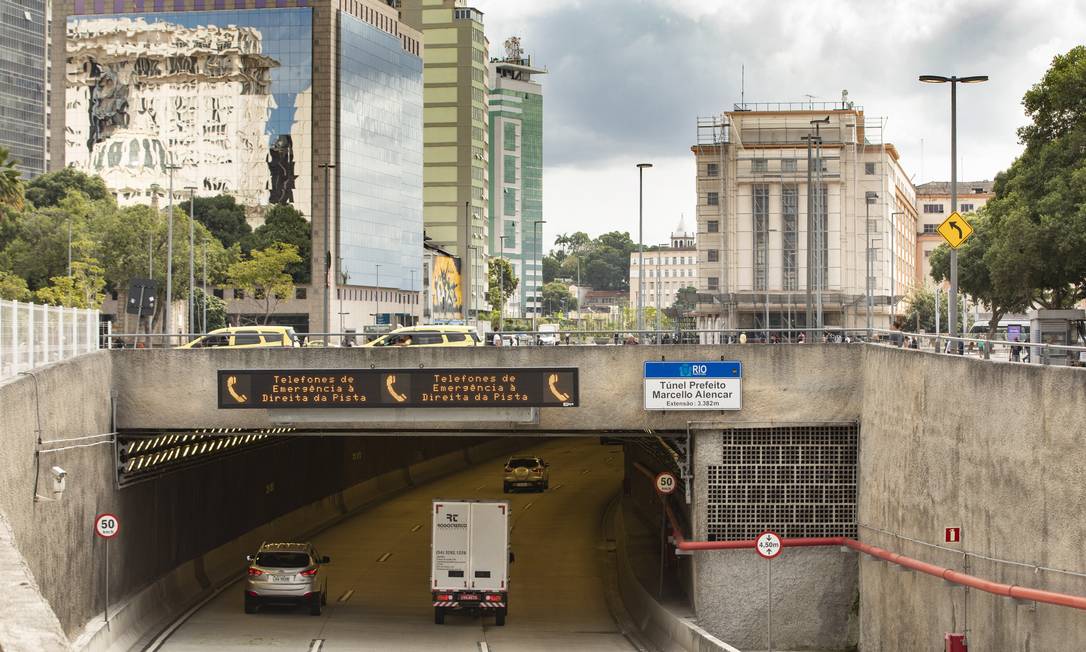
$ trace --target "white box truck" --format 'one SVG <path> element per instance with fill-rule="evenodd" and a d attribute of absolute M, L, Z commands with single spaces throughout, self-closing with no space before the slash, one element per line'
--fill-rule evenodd
<path fill-rule="evenodd" d="M 451 610 L 466 610 L 478 615 L 495 615 L 495 625 L 501 626 L 505 624 L 508 602 L 508 565 L 512 558 L 508 544 L 510 504 L 504 500 L 450 500 L 434 499 L 433 504 L 431 586 L 435 624 L 443 624 L 447 612 Z"/>

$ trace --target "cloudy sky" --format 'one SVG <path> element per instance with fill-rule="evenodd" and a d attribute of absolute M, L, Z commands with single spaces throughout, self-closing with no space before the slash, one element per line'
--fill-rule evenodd
<path fill-rule="evenodd" d="M 662 0 L 468 0 L 484 13 L 492 56 L 504 56 L 503 40 L 517 34 L 535 63 L 550 69 L 544 78 L 544 208 L 548 244 L 559 233 L 584 230 L 594 235 L 610 230 L 628 230 L 637 240 L 637 162 L 653 162 L 645 177 L 645 243 L 663 242 L 683 214 L 692 229 L 695 202 L 693 157 L 689 150 L 696 137 L 696 117 L 722 113 L 740 100 L 741 67 L 745 65 L 746 101 L 840 100 L 843 88 L 870 118 L 886 119 L 885 139 L 898 147 L 904 165 L 917 182 L 949 179 L 949 86 L 919 84 L 918 74 L 990 75 L 991 82 L 959 88 L 959 179 L 990 179 L 1020 152 L 1014 130 L 1026 121 L 1020 103 L 1022 94 L 1043 75 L 1054 55 L 1086 42 L 1086 2 L 1072 0 Z"/>

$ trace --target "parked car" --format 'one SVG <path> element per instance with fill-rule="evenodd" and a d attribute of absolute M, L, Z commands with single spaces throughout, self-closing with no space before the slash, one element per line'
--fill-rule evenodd
<path fill-rule="evenodd" d="M 322 571 L 322 566 L 331 562 L 328 556 L 320 556 L 310 543 L 263 543 L 255 555 L 246 556 L 249 562 L 244 597 L 245 612 L 252 614 L 263 604 L 307 604 L 311 615 L 320 615 L 322 608 L 327 602 L 327 577 Z"/>
<path fill-rule="evenodd" d="M 504 468 L 503 485 L 503 492 L 507 493 L 516 488 L 533 488 L 539 491 L 544 491 L 549 488 L 549 464 L 541 458 L 532 456 L 517 456 L 509 459 Z"/>
<path fill-rule="evenodd" d="M 481 346 L 481 339 L 474 327 L 457 325 L 426 325 L 420 326 L 401 327 L 361 346 L 366 347 L 419 346 L 434 347 L 448 346 L 461 347 Z"/>
<path fill-rule="evenodd" d="M 183 349 L 206 348 L 269 348 L 292 347 L 300 346 L 299 339 L 292 327 L 282 326 L 245 326 L 243 327 L 227 327 L 214 330 L 186 344 L 176 347 Z"/>

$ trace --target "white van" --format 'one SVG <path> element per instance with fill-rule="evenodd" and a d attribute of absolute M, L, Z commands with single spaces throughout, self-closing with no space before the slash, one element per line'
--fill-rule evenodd
<path fill-rule="evenodd" d="M 558 333 L 559 329 L 559 324 L 542 324 L 538 326 L 539 333 L 538 338 L 539 345 L 559 345 L 559 337 Z"/>

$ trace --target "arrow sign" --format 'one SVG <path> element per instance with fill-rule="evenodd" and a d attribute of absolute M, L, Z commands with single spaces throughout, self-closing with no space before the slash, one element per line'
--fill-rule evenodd
<path fill-rule="evenodd" d="M 939 226 L 937 230 L 952 248 L 957 249 L 974 233 L 973 227 L 959 213 L 954 212 L 943 221 Z"/>

